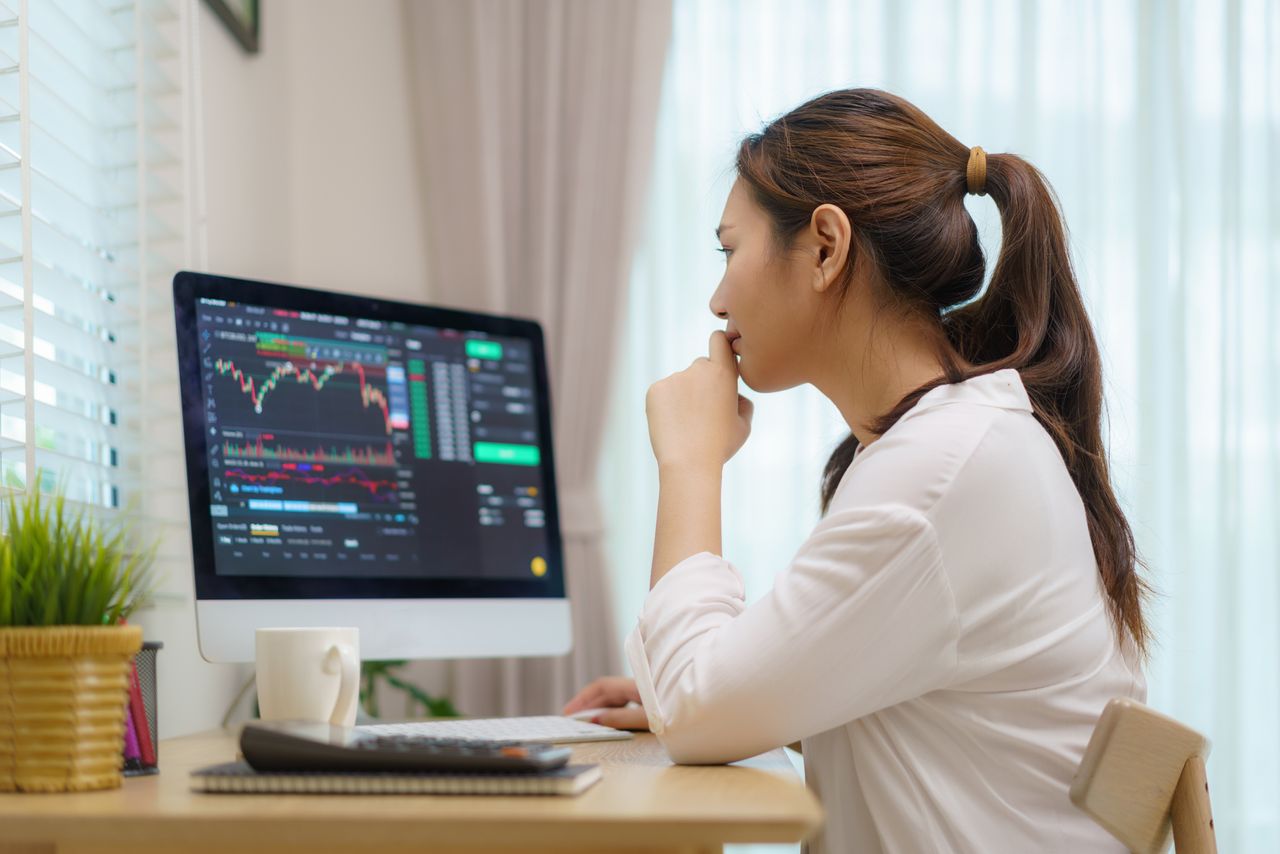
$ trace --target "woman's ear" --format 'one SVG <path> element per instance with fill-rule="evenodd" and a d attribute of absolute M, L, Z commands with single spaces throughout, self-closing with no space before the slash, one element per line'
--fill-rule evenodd
<path fill-rule="evenodd" d="M 841 277 L 847 263 L 852 262 L 852 229 L 848 217 L 840 207 L 829 203 L 821 205 L 814 210 L 808 231 L 813 252 L 814 290 L 824 292 Z"/>

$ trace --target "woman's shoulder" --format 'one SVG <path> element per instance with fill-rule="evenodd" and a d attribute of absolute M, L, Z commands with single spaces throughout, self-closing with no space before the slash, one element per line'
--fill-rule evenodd
<path fill-rule="evenodd" d="M 1051 440 L 1035 418 L 1016 371 L 1009 370 L 953 385 L 943 385 L 928 393 L 889 430 L 858 453 L 840 481 L 830 505 L 835 509 L 887 503 L 899 504 L 928 516 L 962 480 L 976 479 L 989 481 L 1015 477 L 1028 456 L 1041 456 L 1046 447 L 1056 453 Z"/>
<path fill-rule="evenodd" d="M 969 406 L 948 406 L 937 408 L 894 427 L 860 452 L 850 464 L 831 499 L 831 507 L 856 507 L 868 504 L 894 503 L 927 514 L 954 483 L 1000 416 L 997 412 Z"/>

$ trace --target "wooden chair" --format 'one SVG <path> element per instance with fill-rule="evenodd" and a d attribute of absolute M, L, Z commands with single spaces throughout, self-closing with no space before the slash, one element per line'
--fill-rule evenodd
<path fill-rule="evenodd" d="M 1217 850 L 1205 766 L 1210 744 L 1203 735 L 1166 716 L 1128 698 L 1116 698 L 1107 705 L 1096 726 L 1069 792 L 1072 802 L 1131 849 L 1142 854 L 1161 854 L 1168 848 L 1171 833 L 1177 854 L 1216 854 Z"/>

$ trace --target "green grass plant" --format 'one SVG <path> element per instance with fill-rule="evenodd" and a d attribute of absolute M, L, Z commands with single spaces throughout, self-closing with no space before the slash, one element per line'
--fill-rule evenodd
<path fill-rule="evenodd" d="M 129 524 L 120 519 L 102 523 L 87 515 L 83 508 L 73 510 L 61 492 L 43 496 L 38 488 L 0 498 L 2 529 L 0 533 L 0 626 L 25 627 L 80 625 L 118 625 L 151 595 L 151 570 L 157 546 L 134 550 Z"/>

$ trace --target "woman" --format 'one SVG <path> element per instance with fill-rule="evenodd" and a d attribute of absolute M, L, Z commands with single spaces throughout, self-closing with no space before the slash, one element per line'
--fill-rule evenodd
<path fill-rule="evenodd" d="M 711 336 L 709 356 L 650 387 L 645 406 L 661 482 L 650 592 L 626 649 L 636 680 L 613 677 L 590 684 L 565 709 L 639 704 L 600 715 L 601 723 L 651 728 L 677 763 L 726 763 L 801 739 L 808 781 L 823 801 L 828 820 L 814 851 L 1098 851 L 1120 846 L 1068 802 L 1067 788 L 1098 716 L 1112 696 L 1146 697 L 1140 664 L 1148 641 L 1134 538 L 1111 488 L 1100 426 L 1102 395 L 1099 353 L 1069 260 L 1062 221 L 1041 174 L 1018 156 L 968 149 L 908 102 L 879 90 L 831 92 L 802 105 L 741 143 L 734 184 L 717 231 L 727 261 L 710 308 L 727 326 Z M 740 576 L 720 554 L 720 470 L 748 437 L 753 405 L 737 393 L 737 377 L 760 393 L 811 382 L 836 405 L 851 430 L 824 468 L 822 518 L 767 596 L 747 608 Z M 1003 245 L 987 291 L 981 295 L 985 257 L 964 200 L 965 192 L 990 195 L 1002 213 Z"/>

